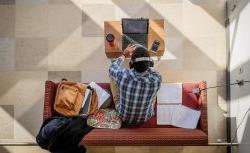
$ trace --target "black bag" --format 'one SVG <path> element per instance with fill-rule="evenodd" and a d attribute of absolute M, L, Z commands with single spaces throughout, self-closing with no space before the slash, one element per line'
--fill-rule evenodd
<path fill-rule="evenodd" d="M 54 153 L 85 153 L 86 149 L 85 147 L 81 146 L 79 146 L 79 143 L 85 134 L 86 135 L 92 128 L 93 127 L 89 127 L 86 122 L 86 119 L 79 117 L 68 118 L 64 117 L 52 117 L 54 118 L 47 119 L 43 124 L 36 138 L 36 140 L 39 146 L 44 149 L 48 150 Z"/>

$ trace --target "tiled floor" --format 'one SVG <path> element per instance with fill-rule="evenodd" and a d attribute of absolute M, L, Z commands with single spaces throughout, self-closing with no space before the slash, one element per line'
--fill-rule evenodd
<path fill-rule="evenodd" d="M 70 80 L 87 82 L 89 81 L 108 82 L 108 67 L 111 61 L 106 58 L 104 51 L 103 20 L 119 20 L 125 17 L 147 17 L 153 19 L 164 19 L 165 23 L 166 43 L 166 52 L 160 61 L 155 61 L 156 68 L 163 75 L 163 82 L 190 82 L 206 80 L 209 86 L 225 82 L 226 49 L 224 21 L 225 17 L 225 0 L 111 0 L 14 0 L 0 0 L 0 114 L 0 118 L 5 125 L 0 127 L 0 142 L 34 142 L 35 137 L 42 120 L 42 110 L 44 91 L 44 83 L 47 79 L 58 81 L 62 78 L 66 78 Z M 208 106 L 209 142 L 215 142 L 219 139 L 226 140 L 226 127 L 224 114 L 226 110 L 225 103 L 225 88 L 208 90 Z M 220 153 L 225 152 L 225 147 L 152 147 L 145 146 L 141 147 L 88 147 L 89 153 L 130 152 L 183 153 L 199 152 L 204 153 Z M 45 152 L 37 147 L 5 147 L 0 147 L 0 153 Z"/>

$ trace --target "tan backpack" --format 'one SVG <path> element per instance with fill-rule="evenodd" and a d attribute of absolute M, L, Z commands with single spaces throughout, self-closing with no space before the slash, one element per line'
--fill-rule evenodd
<path fill-rule="evenodd" d="M 87 89 L 87 85 L 85 84 L 75 82 L 65 81 L 61 81 L 58 86 L 55 101 L 54 106 L 54 110 L 55 110 L 60 114 L 64 116 L 78 116 L 80 111 L 85 94 L 85 90 Z"/>

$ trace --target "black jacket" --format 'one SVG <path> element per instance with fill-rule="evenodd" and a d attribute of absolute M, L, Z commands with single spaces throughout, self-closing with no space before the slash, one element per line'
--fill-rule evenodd
<path fill-rule="evenodd" d="M 48 150 L 54 153 L 82 153 L 86 150 L 83 146 L 79 146 L 79 143 L 81 140 L 92 128 L 87 125 L 86 120 L 85 118 L 79 117 L 65 118 L 67 117 L 53 117 L 48 119 L 43 123 L 43 124 L 36 138 L 37 142 L 41 148 Z"/>

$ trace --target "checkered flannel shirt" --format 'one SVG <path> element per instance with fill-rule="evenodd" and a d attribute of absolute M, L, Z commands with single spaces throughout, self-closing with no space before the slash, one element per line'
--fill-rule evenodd
<path fill-rule="evenodd" d="M 142 73 L 139 73 L 134 70 L 129 70 L 122 67 L 125 57 L 121 56 L 116 60 L 112 63 L 109 69 L 110 76 L 115 80 L 118 86 L 119 90 L 120 100 L 117 106 L 117 111 L 119 115 L 125 123 L 130 124 L 139 124 L 144 122 L 151 118 L 154 114 L 154 102 L 156 94 L 160 87 L 161 83 L 161 75 L 150 68 L 146 71 Z"/>

